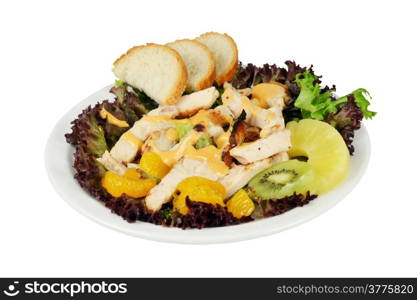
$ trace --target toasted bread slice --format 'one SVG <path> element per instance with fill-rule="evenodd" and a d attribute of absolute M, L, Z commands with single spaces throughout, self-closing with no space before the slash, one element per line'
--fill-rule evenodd
<path fill-rule="evenodd" d="M 215 61 L 213 56 L 209 49 L 203 44 L 194 40 L 185 39 L 166 44 L 171 48 L 177 51 L 181 56 L 185 63 L 188 74 L 188 81 L 186 91 L 191 92 L 198 91 L 212 86 L 216 75 L 215 70 Z"/>
<path fill-rule="evenodd" d="M 150 97 L 162 105 L 171 105 L 176 103 L 184 92 L 187 82 L 187 72 L 185 64 L 180 55 L 174 50 L 167 46 L 154 44 L 148 44 L 144 46 L 137 46 L 132 48 L 114 62 L 113 73 L 120 79 L 126 82 L 130 85 L 143 91 Z"/>
<path fill-rule="evenodd" d="M 215 59 L 216 65 L 216 78 L 215 80 L 220 87 L 223 83 L 232 80 L 237 69 L 238 65 L 238 52 L 237 47 L 234 41 L 231 37 L 226 34 L 222 34 L 214 32 L 209 32 L 203 34 L 196 38 L 196 40 L 206 45 L 210 50 L 213 54 Z"/>

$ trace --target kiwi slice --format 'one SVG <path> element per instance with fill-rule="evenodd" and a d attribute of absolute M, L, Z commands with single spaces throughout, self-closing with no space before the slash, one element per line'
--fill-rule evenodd
<path fill-rule="evenodd" d="M 259 173 L 249 181 L 248 187 L 254 197 L 260 197 L 264 199 L 281 198 L 292 195 L 294 192 L 303 194 L 311 190 L 311 184 L 315 176 L 313 168 L 306 162 L 304 162 L 295 159 L 279 163 Z"/>

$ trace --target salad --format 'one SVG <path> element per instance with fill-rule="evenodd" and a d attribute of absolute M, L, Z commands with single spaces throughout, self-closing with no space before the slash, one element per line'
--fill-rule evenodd
<path fill-rule="evenodd" d="M 193 40 L 181 40 L 165 45 L 150 44 L 132 48 L 114 63 L 113 71 L 118 78 L 110 90 L 115 99 L 102 101 L 83 110 L 72 123 L 71 132 L 65 135 L 67 142 L 75 147 L 74 158 L 75 180 L 93 197 L 103 202 L 106 207 L 129 222 L 143 221 L 159 225 L 189 229 L 233 225 L 278 215 L 306 204 L 340 185 L 349 173 L 350 156 L 354 155 L 353 139 L 364 118 L 371 119 L 376 113 L 368 109 L 370 96 L 364 88 L 357 89 L 340 98 L 335 96 L 335 87 L 322 86 L 321 77 L 315 74 L 312 67 L 301 67 L 293 61 L 286 61 L 284 66 L 266 64 L 260 67 L 250 64 L 244 65 L 238 61 L 236 44 L 229 35 L 208 32 Z"/>

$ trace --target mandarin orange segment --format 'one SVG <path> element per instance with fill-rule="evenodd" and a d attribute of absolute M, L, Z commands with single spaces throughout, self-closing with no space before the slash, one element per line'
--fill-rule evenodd
<path fill-rule="evenodd" d="M 139 167 L 142 171 L 151 176 L 156 178 L 161 179 L 168 173 L 170 169 L 162 160 L 159 155 L 153 152 L 147 152 L 142 155 L 142 156 L 139 163 Z"/>
<path fill-rule="evenodd" d="M 245 190 L 241 189 L 228 201 L 226 205 L 227 207 L 228 212 L 232 213 L 233 217 L 240 218 L 251 215 L 255 208 L 255 206 L 253 202 L 248 195 Z"/>
<path fill-rule="evenodd" d="M 173 205 L 176 210 L 178 210 L 178 212 L 184 215 L 188 214 L 189 210 L 186 204 L 186 196 L 188 196 L 184 193 L 179 194 L 181 195 L 174 195 L 173 200 Z"/>
<path fill-rule="evenodd" d="M 179 193 L 174 195 L 173 205 L 180 213 L 184 214 L 188 214 L 188 208 L 186 205 L 186 198 L 188 197 L 191 201 L 207 203 L 215 206 L 216 205 L 225 206 L 224 200 L 226 196 L 226 192 L 224 187 L 221 183 L 197 176 L 193 176 L 185 179 L 178 184 L 177 189 Z"/>
<path fill-rule="evenodd" d="M 123 175 L 123 177 L 134 179 L 140 179 L 141 177 L 141 175 L 137 169 L 133 168 L 128 168 L 126 172 Z"/>
<path fill-rule="evenodd" d="M 102 185 L 106 190 L 110 194 L 115 197 L 119 197 L 123 194 L 127 195 L 134 198 L 138 198 L 146 196 L 149 192 L 157 183 L 155 179 L 135 179 L 124 176 L 119 175 L 108 170 L 102 178 Z"/>

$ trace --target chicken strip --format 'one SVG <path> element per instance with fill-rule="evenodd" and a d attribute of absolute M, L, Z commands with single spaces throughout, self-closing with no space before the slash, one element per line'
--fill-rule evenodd
<path fill-rule="evenodd" d="M 97 161 L 104 165 L 104 166 L 107 170 L 111 171 L 120 175 L 122 175 L 126 172 L 127 168 L 121 163 L 119 162 L 114 158 L 111 155 L 108 151 L 105 151 L 101 158 L 98 158 Z"/>
<path fill-rule="evenodd" d="M 133 161 L 143 143 L 143 141 L 138 138 L 133 134 L 131 130 L 129 130 L 123 134 L 112 148 L 110 153 L 113 158 L 119 162 L 125 162 L 125 163 Z"/>
<path fill-rule="evenodd" d="M 242 97 L 246 97 L 241 94 L 235 89 L 234 89 L 232 85 L 228 83 L 224 83 L 224 91 L 222 95 L 222 99 L 223 105 L 229 109 L 232 114 L 234 119 L 238 118 L 242 112 L 243 108 Z"/>
<path fill-rule="evenodd" d="M 190 116 L 202 109 L 206 109 L 212 106 L 216 100 L 219 95 L 219 93 L 215 87 L 211 87 L 206 89 L 186 95 L 181 97 L 176 105 L 177 110 L 180 117 Z"/>
<path fill-rule="evenodd" d="M 212 180 L 216 180 L 220 177 L 218 174 L 210 170 L 206 163 L 201 161 L 187 158 L 184 158 L 179 161 L 161 181 L 158 185 L 153 188 L 145 199 L 145 203 L 148 209 L 152 211 L 158 211 L 164 203 L 169 202 L 177 186 L 180 182 L 186 178 L 193 176 L 198 176 L 206 178 Z"/>
<path fill-rule="evenodd" d="M 276 131 L 272 133 L 266 138 L 262 138 L 250 143 L 245 143 L 230 150 L 230 155 L 237 159 L 240 163 L 245 164 L 251 163 L 256 161 L 261 160 L 283 151 L 288 151 L 291 145 L 290 136 L 290 130 L 282 130 L 280 131 Z"/>
<path fill-rule="evenodd" d="M 285 123 L 282 112 L 281 108 L 277 107 L 272 107 L 268 109 L 268 110 L 273 112 L 275 117 L 274 121 L 269 123 L 265 126 L 259 126 L 257 127 L 261 128 L 260 136 L 262 138 L 264 138 L 270 135 L 273 131 L 285 129 Z"/>
<path fill-rule="evenodd" d="M 166 106 L 164 107 L 159 107 L 149 112 L 148 115 L 137 121 L 135 123 L 132 128 L 123 134 L 116 143 L 111 150 L 110 153 L 117 161 L 128 163 L 134 160 L 147 137 L 153 132 L 175 127 L 174 123 L 169 121 L 173 114 L 177 114 L 176 106 Z"/>
<path fill-rule="evenodd" d="M 284 120 L 282 116 L 281 108 L 278 105 L 270 109 L 265 109 L 259 106 L 253 101 L 250 100 L 247 96 L 243 95 L 231 85 L 227 83 L 224 84 L 225 90 L 222 96 L 222 100 L 225 106 L 230 110 L 232 114 L 234 119 L 238 118 L 241 114 L 244 109 L 246 116 L 245 121 L 254 126 L 261 128 L 267 128 L 279 126 L 282 130 L 284 127 Z"/>
<path fill-rule="evenodd" d="M 139 150 L 143 143 L 151 133 L 155 131 L 159 131 L 175 127 L 175 124 L 167 119 L 168 120 L 151 120 L 148 118 L 144 117 L 135 123 L 134 126 L 125 133 L 121 137 L 116 143 L 111 150 L 111 154 L 120 162 L 131 162 L 136 156 Z"/>
<path fill-rule="evenodd" d="M 215 111 L 226 117 L 226 118 L 233 119 L 234 115 L 230 109 L 225 105 L 220 105 L 215 108 L 214 107 L 214 112 Z"/>
<path fill-rule="evenodd" d="M 145 115 L 149 116 L 163 116 L 174 117 L 179 114 L 177 107 L 174 105 L 169 105 L 165 106 L 160 106 L 150 111 Z"/>
<path fill-rule="evenodd" d="M 176 141 L 171 139 L 167 136 L 165 132 L 159 131 L 153 131 L 143 145 L 142 148 L 142 154 L 146 152 L 150 152 L 167 151 L 171 149 L 176 143 Z"/>
<path fill-rule="evenodd" d="M 287 152 L 282 152 L 274 156 L 258 161 L 248 165 L 239 165 L 232 167 L 227 175 L 219 179 L 219 182 L 222 183 L 226 190 L 227 198 L 231 196 L 248 183 L 255 175 L 276 163 L 288 160 L 288 156 Z"/>
<path fill-rule="evenodd" d="M 274 107 L 278 107 L 281 111 L 282 110 L 285 108 L 285 102 L 283 97 L 282 96 L 278 96 L 276 97 L 270 98 L 266 100 L 267 104 L 271 107 L 270 108 Z"/>

